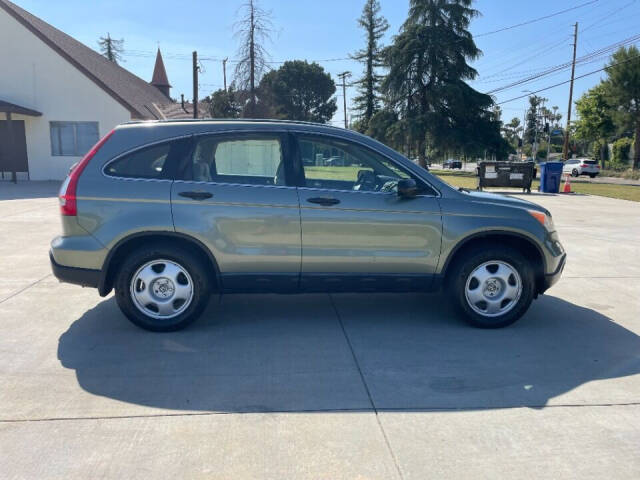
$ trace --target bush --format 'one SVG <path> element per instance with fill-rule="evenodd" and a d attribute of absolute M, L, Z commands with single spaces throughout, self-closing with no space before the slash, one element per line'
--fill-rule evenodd
<path fill-rule="evenodd" d="M 612 163 L 620 165 L 627 165 L 629 161 L 629 155 L 631 147 L 633 144 L 633 139 L 624 137 L 619 139 L 613 143 L 612 152 Z"/>

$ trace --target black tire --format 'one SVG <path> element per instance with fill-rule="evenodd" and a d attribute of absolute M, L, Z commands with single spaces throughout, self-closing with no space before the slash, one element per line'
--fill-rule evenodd
<path fill-rule="evenodd" d="M 513 324 L 527 311 L 534 297 L 535 279 L 533 270 L 528 260 L 518 251 L 509 247 L 490 247 L 486 248 L 476 248 L 464 253 L 451 267 L 447 288 L 457 310 L 468 323 L 475 327 L 484 328 L 501 328 Z M 477 267 L 492 261 L 497 261 L 506 263 L 515 269 L 521 278 L 521 291 L 520 296 L 511 309 L 502 315 L 490 317 L 479 314 L 470 306 L 465 293 L 468 277 Z"/>
<path fill-rule="evenodd" d="M 598 174 L 589 174 L 590 178 L 594 179 L 597 175 Z"/>
<path fill-rule="evenodd" d="M 115 285 L 115 295 L 119 308 L 132 323 L 146 330 L 157 332 L 167 332 L 183 329 L 199 317 L 208 304 L 210 291 L 208 274 L 202 265 L 202 261 L 194 254 L 182 248 L 165 244 L 157 244 L 137 249 L 130 253 L 120 265 L 116 274 Z M 162 259 L 172 261 L 184 268 L 191 278 L 193 296 L 187 308 L 174 318 L 158 319 L 147 315 L 137 307 L 132 298 L 131 290 L 131 284 L 134 275 L 140 267 L 154 260 Z"/>
<path fill-rule="evenodd" d="M 573 169 L 571 175 L 574 177 L 578 177 L 579 175 L 579 173 L 577 169 Z"/>

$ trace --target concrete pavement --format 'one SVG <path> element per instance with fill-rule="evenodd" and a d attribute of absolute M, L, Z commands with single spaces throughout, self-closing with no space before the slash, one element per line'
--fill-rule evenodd
<path fill-rule="evenodd" d="M 475 330 L 455 318 L 444 298 L 436 295 L 238 295 L 212 299 L 203 319 L 184 332 L 153 334 L 135 328 L 121 315 L 112 296 L 102 300 L 95 291 L 58 283 L 50 274 L 47 255 L 49 239 L 59 231 L 55 184 L 0 185 L 0 323 L 4 326 L 0 349 L 0 478 L 449 478 L 638 478 L 640 474 L 640 258 L 640 204 L 600 197 L 532 195 L 528 197 L 550 209 L 570 258 L 562 280 L 535 303 L 523 319 L 510 328 L 496 331 Z"/>

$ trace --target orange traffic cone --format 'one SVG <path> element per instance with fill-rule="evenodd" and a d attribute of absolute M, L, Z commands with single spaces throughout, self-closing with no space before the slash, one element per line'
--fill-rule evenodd
<path fill-rule="evenodd" d="M 572 193 L 571 188 L 570 180 L 570 176 L 568 173 L 565 178 L 565 181 L 563 191 L 562 193 Z"/>

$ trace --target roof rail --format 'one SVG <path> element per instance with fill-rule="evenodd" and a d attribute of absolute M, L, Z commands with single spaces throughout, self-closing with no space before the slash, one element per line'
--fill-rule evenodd
<path fill-rule="evenodd" d="M 228 123 L 232 122 L 239 123 L 282 123 L 287 124 L 319 126 L 341 130 L 345 130 L 341 127 L 337 127 L 332 125 L 316 122 L 278 119 L 237 118 L 205 118 L 201 119 L 171 119 L 149 120 L 134 120 L 122 123 L 125 124 L 156 123 L 164 124 L 165 123 L 182 123 L 186 122 L 201 123 L 218 122 L 223 123 Z"/>

